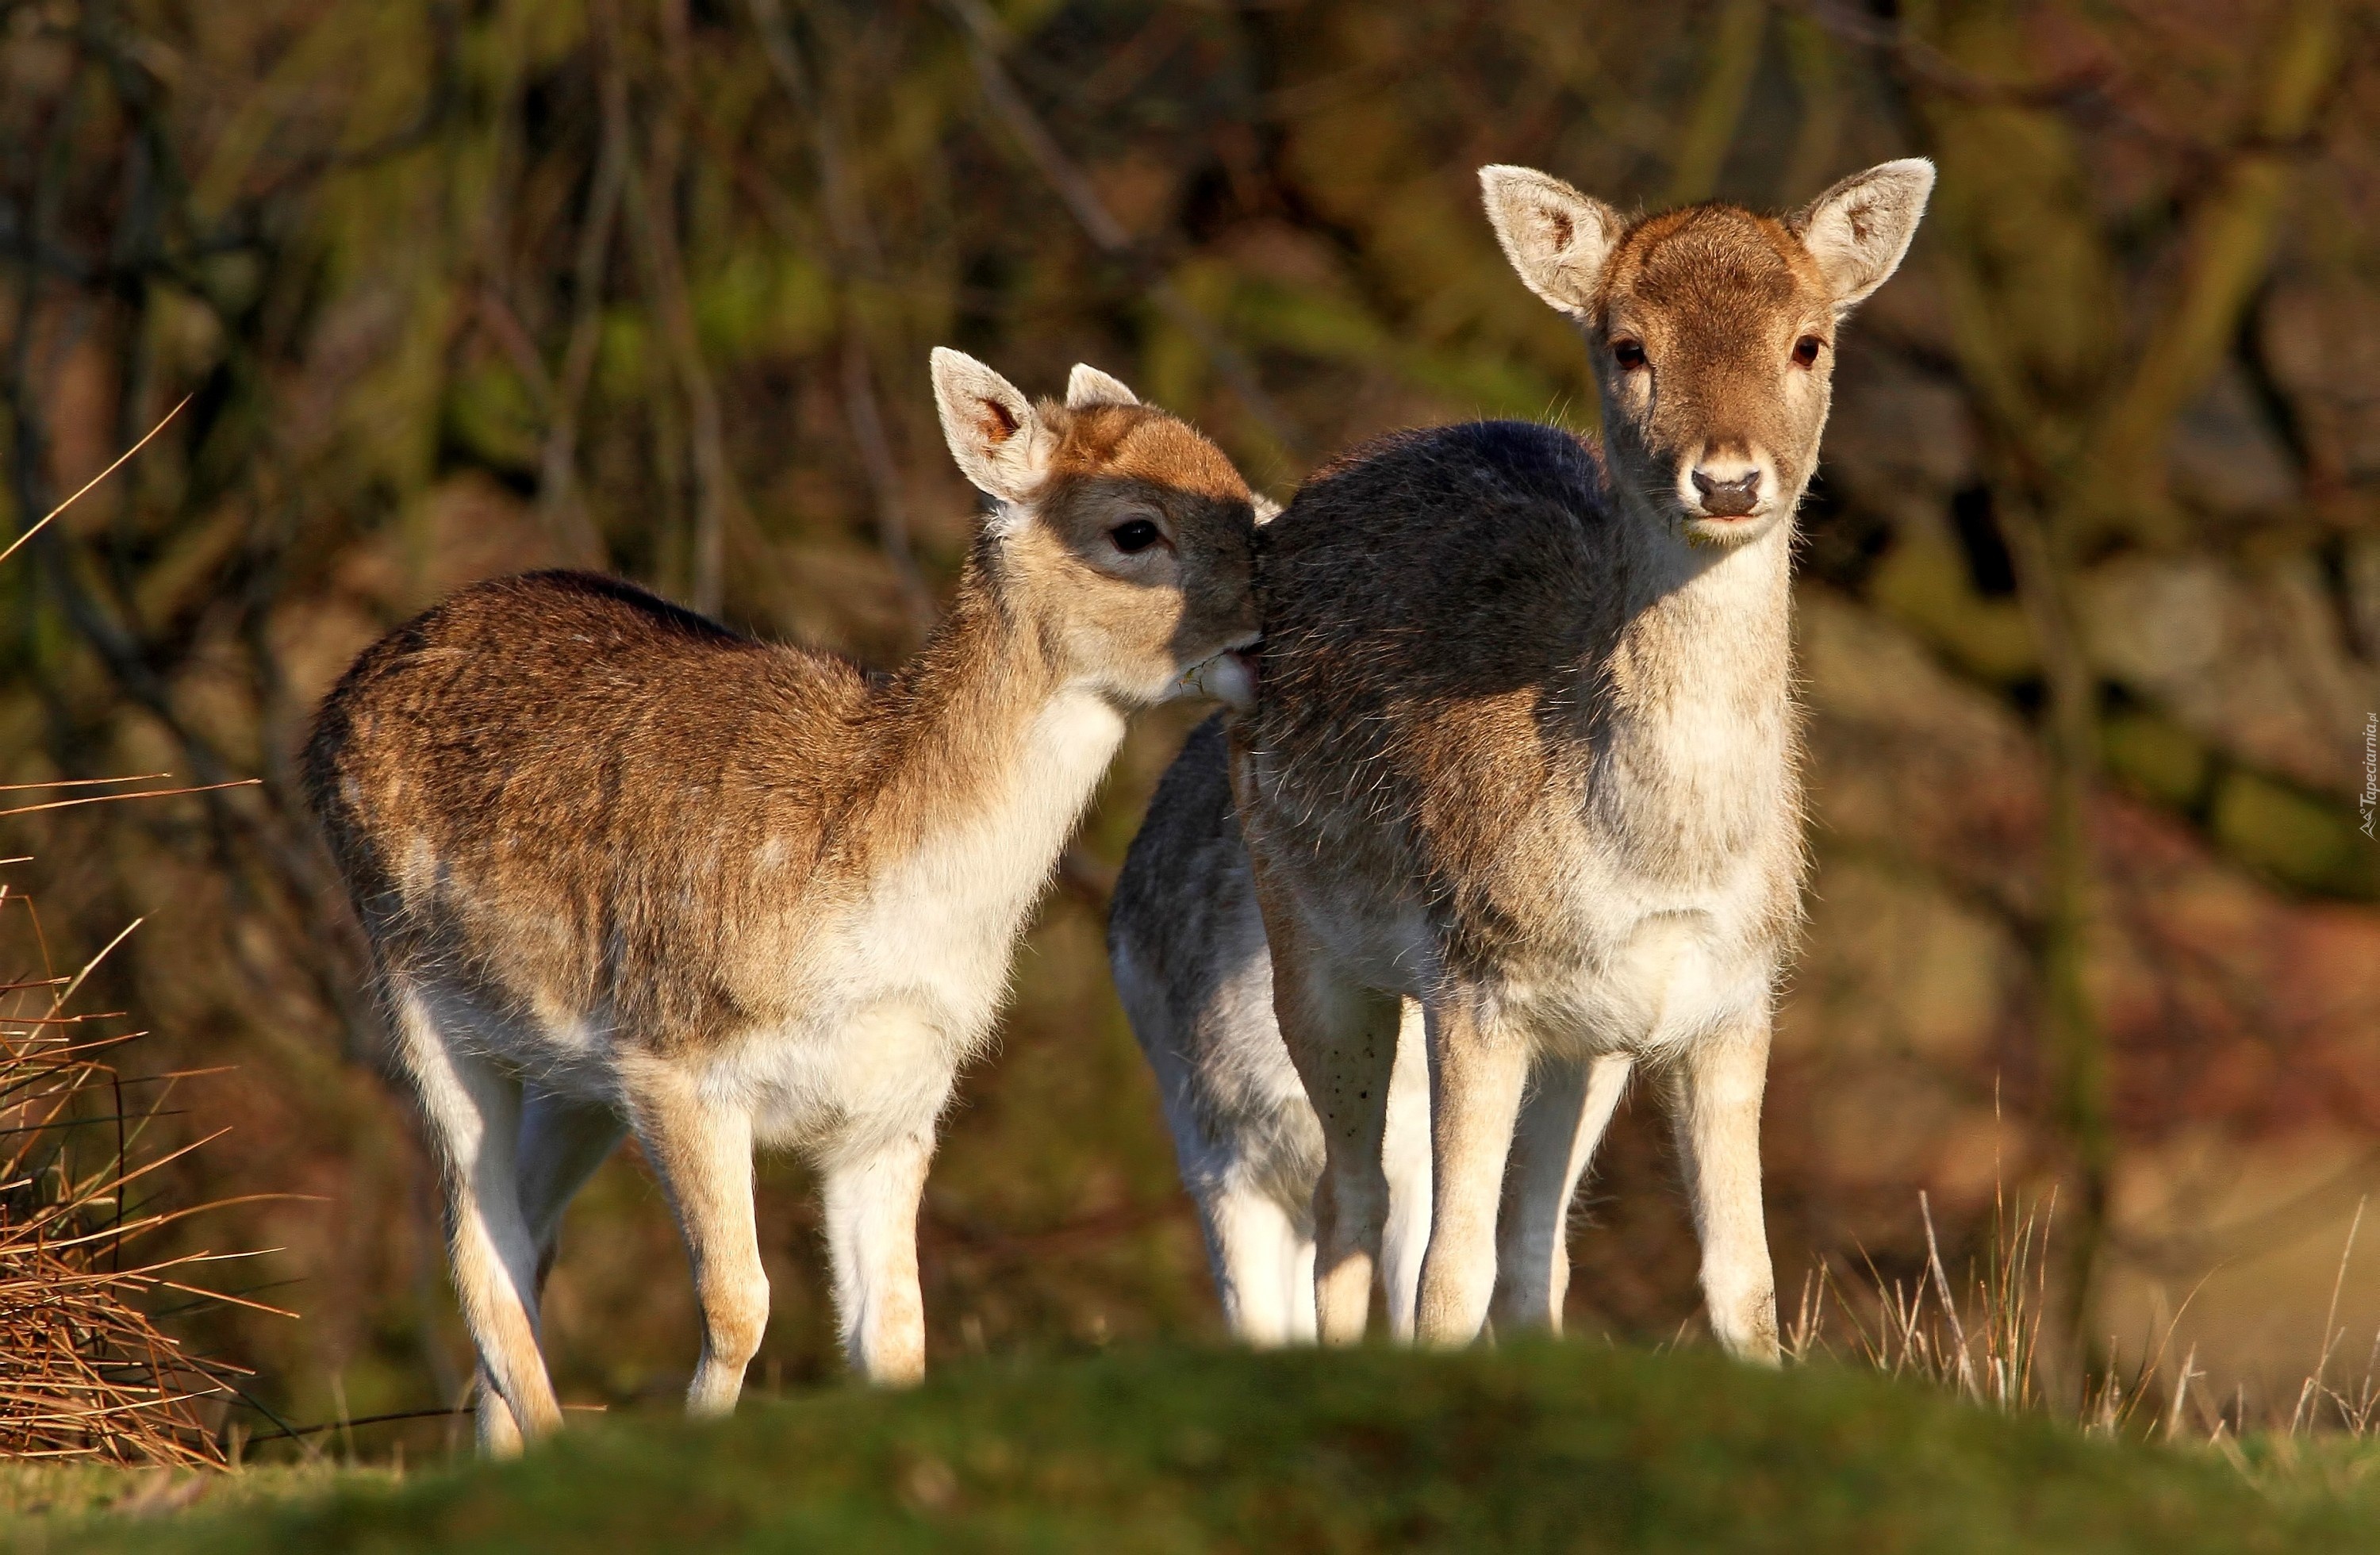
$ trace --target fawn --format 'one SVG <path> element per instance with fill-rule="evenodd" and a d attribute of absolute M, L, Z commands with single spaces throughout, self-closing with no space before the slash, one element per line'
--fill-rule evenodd
<path fill-rule="evenodd" d="M 1099 371 L 1077 366 L 1065 402 L 1035 404 L 978 361 L 937 349 L 931 371 L 951 453 L 995 506 L 977 535 L 949 612 L 913 661 L 880 679 L 831 654 L 750 640 L 620 582 L 572 573 L 534 573 L 467 589 L 366 650 L 326 699 L 304 761 L 308 791 L 365 929 L 401 1066 L 417 1089 L 444 1181 L 455 1279 L 480 1363 L 480 1440 L 500 1453 L 560 1421 L 538 1343 L 538 1297 L 567 1199 L 630 1128 L 668 1195 L 689 1251 L 703 1330 L 689 1412 L 730 1411 L 770 1312 L 752 1207 L 755 1144 L 798 1148 L 820 1170 L 836 1304 L 846 1356 L 871 1381 L 908 1383 L 925 1364 L 915 1227 L 936 1128 L 960 1067 L 984 1047 L 1025 918 L 1124 732 L 1127 713 L 1188 689 L 1233 690 L 1232 650 L 1253 640 L 1251 492 L 1212 443 Z"/>
<path fill-rule="evenodd" d="M 1319 469 L 1257 541 L 1262 637 L 1251 711 L 1201 727 L 1164 779 L 1119 882 L 1109 930 L 1116 978 L 1159 1079 L 1233 1329 L 1252 1342 L 1361 1336 L 1378 1267 L 1396 1328 L 1436 1344 L 1468 1342 L 1485 1325 L 1557 1328 L 1568 1280 L 1567 1205 L 1635 1067 L 1664 1076 L 1702 1252 L 1701 1282 L 1713 1333 L 1734 1354 L 1773 1362 L 1779 1343 L 1761 1196 L 1758 1136 L 1774 990 L 1798 921 L 1803 851 L 1790 626 L 1792 516 L 1811 477 L 1828 409 L 1837 326 L 1900 265 L 1932 189 L 1931 164 L 1905 159 L 1847 178 L 1782 221 L 1713 203 L 1633 220 L 1541 172 L 1491 165 L 1481 173 L 1489 221 L 1524 283 L 1582 330 L 1593 351 L 1605 431 L 1600 447 L 1547 426 L 1495 421 L 1392 434 Z M 1312 1267 L 1310 1312 L 1293 1294 L 1300 1266 Z"/>

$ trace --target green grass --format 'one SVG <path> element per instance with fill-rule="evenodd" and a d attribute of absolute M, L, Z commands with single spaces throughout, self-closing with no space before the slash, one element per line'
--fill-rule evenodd
<path fill-rule="evenodd" d="M 1650 1354 L 1573 1342 L 1432 1356 L 1370 1349 L 1350 1354 L 1149 1351 L 1062 1363 L 986 1362 L 954 1368 L 904 1396 L 844 1390 L 747 1407 L 732 1422 L 705 1427 L 655 1420 L 580 1427 L 520 1463 L 294 1487 L 285 1500 L 248 1493 L 162 1519 L 16 1519 L 15 1547 L 90 1552 L 321 1551 L 1205 1550 L 1534 1549 L 1661 1551 L 2284 1551 L 2380 1549 L 2380 1502 L 2335 1452 L 2321 1475 L 2246 1474 L 2208 1452 L 2095 1440 L 2046 1420 L 2003 1417 L 1867 1375 L 1819 1366 L 1769 1375 L 1703 1353 Z"/>

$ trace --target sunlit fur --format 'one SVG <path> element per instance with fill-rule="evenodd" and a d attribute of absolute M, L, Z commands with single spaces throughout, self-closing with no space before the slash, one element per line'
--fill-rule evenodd
<path fill-rule="evenodd" d="M 1024 920 L 1136 709 L 1177 693 L 1185 671 L 1252 638 L 1250 492 L 1211 443 L 1101 376 L 1066 404 L 1032 405 L 982 365 L 944 351 L 934 367 L 952 451 L 997 499 L 942 622 L 914 661 L 880 678 L 824 652 L 753 641 L 612 579 L 560 572 L 505 578 L 463 591 L 368 649 L 325 702 L 305 763 L 310 792 L 369 938 L 401 1066 L 415 1083 L 445 1176 L 456 1283 L 482 1366 L 481 1440 L 503 1451 L 560 1418 L 537 1343 L 537 1294 L 564 1204 L 626 1129 L 634 1129 L 670 1197 L 691 1252 L 705 1334 L 689 1406 L 731 1408 L 769 1314 L 750 1200 L 754 1144 L 794 1146 L 819 1167 L 841 1329 L 852 1364 L 873 1380 L 914 1380 L 925 1362 L 914 1230 L 928 1160 L 958 1070 L 986 1042 Z M 1163 541 L 1126 555 L 1111 536 L 1134 519 L 1158 525 Z"/>
<path fill-rule="evenodd" d="M 1489 217 L 1522 279 L 1580 327 L 1596 357 L 1607 443 L 1510 421 L 1396 433 L 1320 469 L 1257 541 L 1265 636 L 1253 711 L 1192 740 L 1165 781 L 1120 882 L 1110 934 L 1121 990 L 1155 1067 L 1234 1321 L 1255 1341 L 1303 1334 L 1299 1319 L 1255 1321 L 1246 1294 L 1285 1258 L 1315 1261 L 1315 1331 L 1327 1342 L 1360 1335 L 1384 1241 L 1391 1315 L 1434 1343 L 1467 1342 L 1493 1311 L 1500 1328 L 1557 1325 L 1568 1275 L 1565 1208 L 1633 1067 L 1655 1066 L 1669 1082 L 1715 1333 L 1740 1355 L 1773 1358 L 1777 1337 L 1756 1148 L 1771 1001 L 1797 918 L 1802 852 L 1790 638 L 1791 516 L 1815 463 L 1839 317 L 1892 273 L 1923 211 L 1931 168 L 1900 162 L 1847 180 L 1784 221 L 1711 205 L 1633 222 L 1538 172 L 1485 169 Z M 1760 470 L 1760 499 L 1747 514 L 1708 512 L 1692 476 Z M 1238 1268 L 1230 1226 L 1285 1226 L 1289 1243 Z M 1806 365 L 1793 351 L 1812 333 L 1825 347 Z M 1398 1143 L 1423 1132 L 1427 1160 Z"/>

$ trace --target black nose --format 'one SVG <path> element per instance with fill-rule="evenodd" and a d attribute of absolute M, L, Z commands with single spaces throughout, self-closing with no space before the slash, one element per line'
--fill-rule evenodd
<path fill-rule="evenodd" d="M 1698 470 L 1692 474 L 1693 483 L 1700 496 L 1704 509 L 1712 516 L 1739 516 L 1751 513 L 1756 504 L 1761 482 L 1761 472 L 1756 469 L 1734 480 L 1716 481 Z"/>

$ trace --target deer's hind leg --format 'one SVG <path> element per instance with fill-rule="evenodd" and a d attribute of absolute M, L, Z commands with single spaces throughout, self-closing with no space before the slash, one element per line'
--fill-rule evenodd
<path fill-rule="evenodd" d="M 540 1294 L 554 1264 L 563 1216 L 573 1197 L 615 1148 L 627 1129 L 625 1119 L 608 1103 L 587 1100 L 532 1085 L 526 1091 L 518 1151 L 519 1195 L 524 1217 L 538 1249 L 537 1283 Z"/>
<path fill-rule="evenodd" d="M 615 1147 L 625 1131 L 625 1124 L 609 1105 L 579 1100 L 534 1085 L 525 1089 L 516 1159 L 520 1207 L 537 1254 L 534 1290 L 540 1334 L 542 1296 L 556 1256 L 561 1221 L 570 1199 Z M 517 1430 L 489 1372 L 479 1370 L 476 1391 L 484 1411 L 503 1411 L 494 1431 L 504 1445 L 517 1438 Z"/>
<path fill-rule="evenodd" d="M 1354 1342 L 1364 1335 L 1390 1208 L 1382 1149 L 1390 1077 L 1397 1049 L 1399 999 L 1347 979 L 1297 929 L 1293 909 L 1276 913 L 1269 907 L 1266 916 L 1272 964 L 1275 1009 L 1282 1039 L 1321 1125 L 1325 1160 L 1314 1194 L 1316 1336 L 1325 1344 Z"/>
<path fill-rule="evenodd" d="M 1313 1239 L 1289 1209 L 1261 1184 L 1236 1172 L 1200 1185 L 1196 1196 L 1226 1322 L 1234 1338 L 1259 1349 L 1314 1341 Z"/>
<path fill-rule="evenodd" d="M 480 1444 L 484 1452 L 504 1456 L 560 1425 L 560 1411 L 540 1351 L 537 1331 L 538 1247 L 521 1210 L 517 1162 L 522 1101 L 521 1082 L 486 1056 L 449 1040 L 422 990 L 407 978 L 391 978 L 389 992 L 400 1058 L 413 1080 L 444 1183 L 451 1260 L 457 1294 L 488 1387 L 481 1390 L 478 1414 Z"/>

